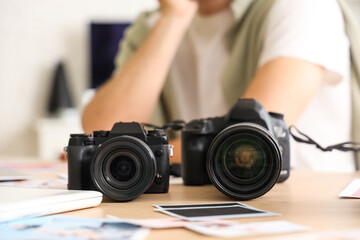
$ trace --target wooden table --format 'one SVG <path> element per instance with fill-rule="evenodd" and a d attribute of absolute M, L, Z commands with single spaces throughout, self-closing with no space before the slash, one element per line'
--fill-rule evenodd
<path fill-rule="evenodd" d="M 360 199 L 341 199 L 336 196 L 354 179 L 360 177 L 360 172 L 350 174 L 301 171 L 292 171 L 289 179 L 285 182 L 277 185 L 269 192 L 265 195 L 257 199 L 245 202 L 244 203 L 257 208 L 282 214 L 279 216 L 257 218 L 235 219 L 235 221 L 242 222 L 246 222 L 280 220 L 285 220 L 305 226 L 312 228 L 306 233 L 327 230 L 338 230 L 356 228 L 360 228 Z M 113 215 L 122 218 L 131 218 L 135 219 L 152 218 L 167 218 L 170 216 L 154 211 L 153 204 L 178 204 L 195 203 L 228 202 L 232 200 L 221 193 L 212 185 L 194 187 L 179 185 L 171 185 L 170 190 L 168 194 L 144 194 L 131 202 L 123 203 L 112 202 L 107 199 L 98 207 L 70 212 L 66 215 L 94 218 L 105 218 L 107 214 Z M 152 230 L 146 239 L 169 239 L 174 240 L 179 239 L 183 240 L 188 239 L 204 239 L 209 238 L 184 229 L 170 229 L 166 230 Z M 300 233 L 294 233 L 290 236 L 295 236 Z M 273 238 L 277 235 L 269 235 Z M 265 236 L 256 236 L 263 238 Z"/>

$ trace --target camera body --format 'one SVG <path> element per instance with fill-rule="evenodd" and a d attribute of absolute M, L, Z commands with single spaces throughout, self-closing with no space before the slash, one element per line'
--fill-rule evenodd
<path fill-rule="evenodd" d="M 99 190 L 112 199 L 119 201 L 128 201 L 134 199 L 144 192 L 149 193 L 168 193 L 170 168 L 169 165 L 169 149 L 168 140 L 163 130 L 156 129 L 146 132 L 144 128 L 141 124 L 135 122 L 127 123 L 120 122 L 113 125 L 112 131 L 94 131 L 92 136 L 89 134 L 71 134 L 68 146 L 66 147 L 68 162 L 68 189 L 75 190 Z"/>
<path fill-rule="evenodd" d="M 203 119 L 194 120 L 186 124 L 182 132 L 182 175 L 185 185 L 199 185 L 208 184 L 212 182 L 217 186 L 218 182 L 216 178 L 216 164 L 221 168 L 226 168 L 226 159 L 219 157 L 219 163 L 214 163 L 214 158 L 224 142 L 231 137 L 243 138 L 243 136 L 254 139 L 254 148 L 258 145 L 256 142 L 264 146 L 257 153 L 263 149 L 273 158 L 278 162 L 270 163 L 272 169 L 275 164 L 277 168 L 273 173 L 277 182 L 283 182 L 289 177 L 290 161 L 289 133 L 287 124 L 283 119 L 283 115 L 277 113 L 267 112 L 260 103 L 253 99 L 239 99 L 225 116 Z M 219 173 L 223 170 L 219 169 L 218 173 L 226 179 L 229 174 L 229 179 L 236 178 L 242 178 L 241 176 L 235 177 L 230 173 Z M 243 200 L 249 199 L 248 197 L 236 196 L 234 197 Z M 235 196 L 231 193 L 227 193 L 223 191 L 226 195 Z M 235 162 L 234 152 L 232 155 L 234 159 L 231 161 Z M 237 179 L 228 181 L 233 181 L 235 185 Z M 226 180 L 224 184 L 229 185 Z M 246 183 L 242 185 L 246 188 Z M 264 154 L 264 158 L 268 157 Z M 221 140 L 221 135 L 224 135 Z"/>

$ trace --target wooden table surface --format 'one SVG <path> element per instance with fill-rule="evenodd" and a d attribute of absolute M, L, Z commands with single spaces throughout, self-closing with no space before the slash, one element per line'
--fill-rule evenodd
<path fill-rule="evenodd" d="M 259 221 L 285 220 L 311 228 L 306 233 L 331 230 L 340 230 L 360 227 L 360 199 L 341 199 L 337 196 L 354 178 L 360 178 L 360 172 L 351 174 L 337 173 L 328 173 L 304 171 L 292 171 L 289 179 L 285 182 L 277 185 L 265 195 L 257 199 L 242 202 L 256 208 L 282 214 L 279 216 L 239 219 L 233 219 L 241 223 Z M 195 186 L 171 185 L 168 194 L 144 194 L 131 202 L 123 203 L 112 202 L 108 199 L 104 199 L 103 203 L 99 207 L 70 212 L 66 215 L 94 218 L 105 218 L 107 214 L 123 218 L 141 219 L 152 218 L 167 218 L 170 216 L 154 211 L 153 204 L 176 204 L 199 203 L 228 202 L 233 200 L 220 193 L 213 185 L 199 186 Z M 173 240 L 180 239 L 203 239 L 210 238 L 190 231 L 185 229 L 169 229 L 165 230 L 152 230 L 146 239 L 169 239 Z M 292 233 L 291 236 L 296 236 L 301 233 Z M 273 239 L 277 235 L 268 235 Z M 264 238 L 264 236 L 255 236 L 250 239 L 258 237 Z"/>

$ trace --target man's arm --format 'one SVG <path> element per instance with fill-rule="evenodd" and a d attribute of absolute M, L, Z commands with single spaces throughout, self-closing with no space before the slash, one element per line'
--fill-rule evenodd
<path fill-rule="evenodd" d="M 82 122 L 85 132 L 91 132 L 95 130 L 107 130 L 111 128 L 115 122 L 122 121 L 128 121 L 149 122 L 157 103 L 171 63 L 183 36 L 187 29 L 197 9 L 197 3 L 189 0 L 159 0 L 161 7 L 161 16 L 157 23 L 145 41 L 125 65 L 114 73 L 110 80 L 98 90 L 95 96 L 83 111 Z"/>
<path fill-rule="evenodd" d="M 247 98 L 256 98 L 264 107 L 268 111 L 283 113 L 288 124 L 294 124 L 305 108 L 315 95 L 323 81 L 325 69 L 324 68 L 300 59 L 290 58 L 278 58 L 269 62 L 259 69 L 242 97 Z M 171 160 L 171 162 L 181 162 L 181 138 L 171 140 L 170 144 L 175 146 L 174 152 L 175 154 Z"/>
<path fill-rule="evenodd" d="M 264 107 L 268 111 L 283 113 L 288 124 L 294 124 L 309 103 L 315 95 L 323 81 L 325 70 L 323 67 L 313 64 L 304 60 L 292 58 L 285 57 L 272 60 L 260 68 L 257 72 L 243 96 L 245 98 L 256 98 Z"/>

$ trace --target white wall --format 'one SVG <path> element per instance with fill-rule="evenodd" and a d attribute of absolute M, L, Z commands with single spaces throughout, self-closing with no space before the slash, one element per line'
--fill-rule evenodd
<path fill-rule="evenodd" d="M 141 10 L 156 8 L 158 0 L 14 0 L 0 0 L 0 137 L 0 155 L 37 155 L 37 138 L 35 130 L 35 123 L 37 119 L 45 116 L 45 112 L 49 89 L 55 64 L 60 60 L 66 61 L 70 81 L 69 83 L 77 106 L 79 106 L 82 92 L 87 87 L 88 75 L 88 23 L 93 20 L 133 20 Z M 360 2 L 355 0 L 348 0 L 359 17 L 360 12 Z"/>
<path fill-rule="evenodd" d="M 60 59 L 66 62 L 72 93 L 77 106 L 79 106 L 82 91 L 87 87 L 88 81 L 88 23 L 93 20 L 103 21 L 114 20 L 132 20 L 143 10 L 157 7 L 157 0 L 47 0 L 0 0 L 0 137 L 0 154 L 13 155 L 37 155 L 37 138 L 35 130 L 36 119 L 45 116 L 47 99 L 54 67 Z"/>

